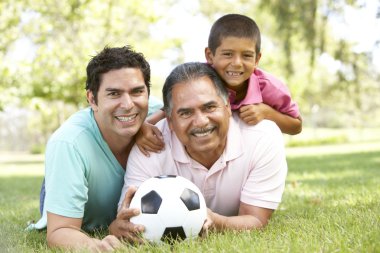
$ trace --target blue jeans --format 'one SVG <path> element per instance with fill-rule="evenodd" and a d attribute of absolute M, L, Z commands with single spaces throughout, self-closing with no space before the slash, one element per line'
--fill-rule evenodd
<path fill-rule="evenodd" d="M 45 196 L 46 195 L 45 188 L 45 178 L 44 178 L 41 186 L 40 195 L 40 214 L 42 215 L 43 210 L 44 206 Z"/>

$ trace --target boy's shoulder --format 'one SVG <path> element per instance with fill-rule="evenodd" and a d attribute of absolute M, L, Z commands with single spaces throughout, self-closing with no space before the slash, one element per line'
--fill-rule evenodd
<path fill-rule="evenodd" d="M 256 68 L 252 74 L 252 76 L 254 76 L 260 80 L 260 79 L 265 80 L 275 80 L 277 82 L 282 82 L 279 78 L 275 76 L 275 75 L 263 70 L 264 69 Z"/>
<path fill-rule="evenodd" d="M 286 87 L 285 83 L 279 78 L 270 73 L 258 68 L 256 68 L 252 74 L 250 78 L 251 79 L 256 79 L 259 84 L 261 89 L 262 89 L 267 86 L 272 86 L 277 88 L 281 88 Z"/>

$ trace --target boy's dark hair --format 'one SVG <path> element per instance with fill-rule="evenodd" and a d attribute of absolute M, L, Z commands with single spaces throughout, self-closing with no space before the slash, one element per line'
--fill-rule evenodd
<path fill-rule="evenodd" d="M 243 15 L 237 14 L 227 14 L 218 19 L 212 26 L 209 34 L 208 43 L 208 48 L 211 50 L 212 54 L 215 54 L 217 47 L 221 46 L 222 39 L 231 36 L 241 38 L 247 38 L 251 39 L 256 42 L 256 55 L 260 54 L 261 46 L 261 38 L 260 31 L 255 21 L 248 17 Z"/>
<path fill-rule="evenodd" d="M 86 90 L 90 90 L 94 94 L 95 103 L 97 103 L 97 95 L 100 86 L 102 75 L 112 70 L 117 70 L 123 68 L 135 68 L 140 69 L 143 75 L 144 80 L 146 87 L 147 85 L 148 95 L 150 92 L 150 66 L 144 57 L 142 53 L 138 53 L 133 50 L 131 46 L 128 45 L 123 47 L 113 47 L 111 48 L 106 46 L 102 51 L 92 58 L 88 64 L 86 69 L 87 75 L 86 86 Z"/>
<path fill-rule="evenodd" d="M 204 77 L 208 77 L 214 85 L 218 95 L 219 95 L 227 105 L 228 101 L 228 94 L 227 90 L 223 81 L 215 71 L 209 64 L 197 62 L 190 62 L 179 65 L 173 69 L 165 81 L 162 91 L 163 94 L 164 110 L 167 116 L 171 118 L 172 106 L 172 90 L 175 85 L 181 83 L 188 83 L 186 82 L 197 80 Z"/>

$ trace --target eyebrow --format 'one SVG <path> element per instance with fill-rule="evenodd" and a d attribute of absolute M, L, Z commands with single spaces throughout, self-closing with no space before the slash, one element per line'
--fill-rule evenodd
<path fill-rule="evenodd" d="M 142 85 L 137 87 L 132 88 L 132 91 L 136 91 L 143 90 L 145 89 L 146 85 Z"/>
<path fill-rule="evenodd" d="M 213 105 L 218 105 L 217 101 L 210 101 L 201 105 L 203 106 L 201 107 L 205 107 Z M 175 112 L 178 113 L 185 112 L 193 110 L 192 108 L 180 108 Z"/>
<path fill-rule="evenodd" d="M 131 89 L 131 91 L 137 91 L 145 89 L 146 85 L 140 85 L 142 86 L 138 86 Z M 124 89 L 115 88 L 109 87 L 111 88 L 106 88 L 105 91 L 121 91 Z"/>
<path fill-rule="evenodd" d="M 205 107 L 213 105 L 215 105 L 219 104 L 215 101 L 212 101 L 208 102 L 204 104 L 203 103 L 203 107 Z"/>

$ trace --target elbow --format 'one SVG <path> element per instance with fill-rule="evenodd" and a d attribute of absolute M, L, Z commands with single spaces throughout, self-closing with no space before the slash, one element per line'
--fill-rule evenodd
<path fill-rule="evenodd" d="M 302 132 L 302 122 L 300 119 L 299 122 L 292 127 L 292 129 L 287 133 L 291 135 L 296 135 Z"/>

